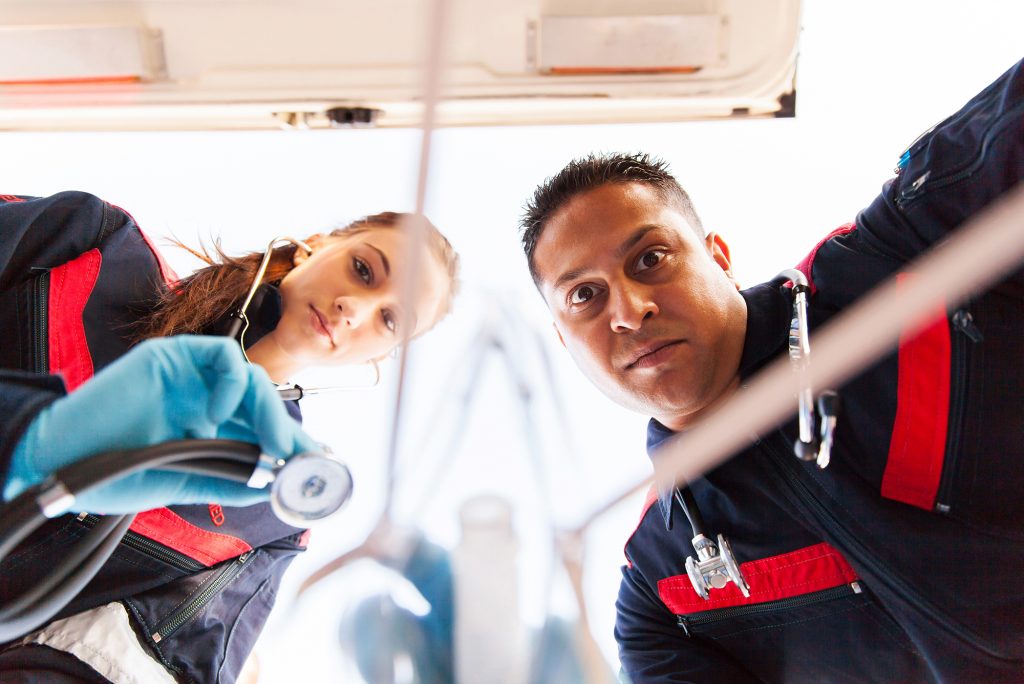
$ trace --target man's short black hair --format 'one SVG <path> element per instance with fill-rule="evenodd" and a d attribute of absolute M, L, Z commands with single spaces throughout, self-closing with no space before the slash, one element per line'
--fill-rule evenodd
<path fill-rule="evenodd" d="M 527 203 L 520 223 L 523 247 L 534 282 L 539 284 L 539 275 L 536 270 L 534 259 L 536 244 L 548 220 L 575 196 L 609 183 L 639 183 L 655 188 L 667 202 L 673 203 L 700 237 L 704 238 L 703 226 L 688 195 L 668 170 L 668 163 L 645 153 L 610 153 L 606 154 L 593 154 L 572 161 L 556 175 L 548 179 L 536 189 L 532 198 Z"/>

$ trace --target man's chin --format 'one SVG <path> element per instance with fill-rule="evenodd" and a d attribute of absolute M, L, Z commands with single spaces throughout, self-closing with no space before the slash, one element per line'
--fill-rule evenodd
<path fill-rule="evenodd" d="M 628 410 L 648 416 L 675 415 L 686 414 L 693 410 L 694 398 L 691 392 L 671 391 L 669 390 L 693 386 L 693 381 L 680 377 L 680 373 L 662 372 L 648 382 L 638 385 L 623 386 L 614 384 L 610 391 L 603 390 L 604 394 L 617 404 Z"/>

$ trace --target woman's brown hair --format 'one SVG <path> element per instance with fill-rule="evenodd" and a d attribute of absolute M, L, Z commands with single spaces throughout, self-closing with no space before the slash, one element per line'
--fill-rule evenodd
<path fill-rule="evenodd" d="M 179 242 L 177 244 L 209 265 L 172 284 L 159 298 L 155 307 L 139 321 L 134 331 L 135 341 L 178 334 L 201 332 L 237 308 L 251 286 L 264 255 L 261 251 L 238 257 L 228 256 L 218 244 L 214 246 L 212 255 L 208 249 L 194 250 Z M 446 300 L 440 308 L 438 321 L 448 313 L 457 290 L 458 256 L 446 238 L 429 221 L 425 221 L 428 249 L 446 269 L 450 284 Z M 392 212 L 385 212 L 364 217 L 330 232 L 331 237 L 348 236 L 373 230 L 397 228 L 412 215 Z M 262 283 L 278 283 L 292 270 L 296 244 L 273 249 Z"/>

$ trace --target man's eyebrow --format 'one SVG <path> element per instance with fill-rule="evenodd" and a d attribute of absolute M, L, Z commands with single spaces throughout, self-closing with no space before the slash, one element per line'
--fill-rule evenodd
<path fill-rule="evenodd" d="M 635 231 L 620 244 L 615 253 L 616 258 L 622 258 L 638 243 L 643 239 L 646 234 L 658 228 L 660 226 L 652 225 L 647 225 L 641 227 Z"/>
<path fill-rule="evenodd" d="M 615 258 L 622 258 L 651 231 L 655 230 L 660 226 L 652 225 L 646 225 L 639 228 L 635 231 L 622 242 L 615 251 Z M 565 272 L 559 276 L 554 284 L 554 289 L 557 290 L 562 287 L 565 283 L 573 280 L 586 273 L 589 269 L 585 267 Z"/>
<path fill-rule="evenodd" d="M 386 276 L 390 276 L 391 270 L 389 261 L 384 252 L 375 246 L 369 243 L 364 243 L 369 247 L 378 253 L 382 261 Z"/>

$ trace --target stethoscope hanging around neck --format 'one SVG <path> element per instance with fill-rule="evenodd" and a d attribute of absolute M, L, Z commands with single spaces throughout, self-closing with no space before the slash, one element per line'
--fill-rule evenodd
<path fill-rule="evenodd" d="M 313 253 L 312 248 L 304 241 L 287 236 L 280 236 L 273 239 L 268 245 L 246 296 L 239 308 L 230 315 L 231 321 L 227 336 L 237 340 L 247 362 L 252 363 L 246 354 L 244 336 L 250 324 L 247 314 L 250 305 L 263 280 L 275 247 L 278 243 L 285 242 L 293 244 L 306 252 L 307 256 Z M 381 377 L 378 363 L 372 362 L 375 375 L 374 381 L 367 385 L 339 386 L 312 388 L 304 388 L 293 383 L 278 385 L 276 389 L 283 400 L 297 400 L 309 395 L 339 391 L 350 391 L 368 389 L 379 385 Z"/>
<path fill-rule="evenodd" d="M 818 467 L 824 469 L 829 464 L 837 418 L 838 394 L 831 390 L 821 392 L 817 402 L 821 423 L 816 427 L 813 389 L 807 380 L 807 370 L 810 354 L 808 304 L 809 284 L 803 273 L 794 269 L 787 269 L 779 275 L 793 283 L 793 310 L 789 332 L 788 351 L 792 366 L 799 379 L 798 396 L 799 435 L 794 445 L 795 456 L 805 461 L 816 461 Z M 750 588 L 728 541 L 722 534 L 717 535 L 717 543 L 705 534 L 705 525 L 695 498 L 690 489 L 685 486 L 673 490 L 672 497 L 684 511 L 693 531 L 692 543 L 698 557 L 689 556 L 686 560 L 687 574 L 696 593 L 705 600 L 709 599 L 710 589 L 723 589 L 730 581 L 737 586 L 744 597 L 750 597 Z"/>

